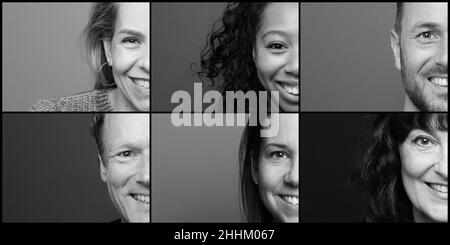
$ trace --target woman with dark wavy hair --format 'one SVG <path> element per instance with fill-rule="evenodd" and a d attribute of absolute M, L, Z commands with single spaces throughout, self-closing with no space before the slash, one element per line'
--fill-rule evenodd
<path fill-rule="evenodd" d="M 368 204 L 364 216 L 364 222 L 447 222 L 448 218 L 447 191 L 448 178 L 447 169 L 448 164 L 447 155 L 448 142 L 447 129 L 447 113 L 387 113 L 380 115 L 375 119 L 373 129 L 373 141 L 366 154 L 360 177 L 367 199 Z"/>
<path fill-rule="evenodd" d="M 132 111 L 149 111 L 150 86 L 149 47 L 149 3 L 130 3 L 100 2 L 92 5 L 88 23 L 83 33 L 85 38 L 87 60 L 95 76 L 94 90 L 65 97 L 39 100 L 31 107 L 30 111 L 74 111 L 83 112 Z"/>
<path fill-rule="evenodd" d="M 299 184 L 298 177 L 299 173 L 298 128 L 298 114 L 280 114 L 280 117 L 274 117 L 268 120 L 279 119 L 278 133 L 274 136 L 270 137 L 262 137 L 261 130 L 261 126 L 247 126 L 242 135 L 239 154 L 240 170 L 240 181 L 241 197 L 243 212 L 247 221 L 252 223 L 291 222 L 298 222 L 299 218 L 298 214 L 299 206 Z"/>
<path fill-rule="evenodd" d="M 208 37 L 208 42 L 201 54 L 201 69 L 198 73 L 200 77 L 205 77 L 218 87 L 223 95 L 228 91 L 268 91 L 279 91 L 279 104 L 282 111 L 298 111 L 299 103 L 299 50 L 298 43 L 299 37 L 298 16 L 299 8 L 298 3 L 276 3 L 242 2 L 240 3 L 229 3 L 221 20 L 221 25 L 216 25 Z M 251 111 L 257 108 L 250 108 Z"/>

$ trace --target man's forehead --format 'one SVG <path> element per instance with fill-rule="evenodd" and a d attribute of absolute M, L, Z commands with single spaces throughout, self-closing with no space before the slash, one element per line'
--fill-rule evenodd
<path fill-rule="evenodd" d="M 103 130 L 103 139 L 108 139 L 113 140 L 120 138 L 125 138 L 130 137 L 134 135 L 148 136 L 149 130 L 149 116 L 145 114 L 106 114 L 105 118 Z"/>
<path fill-rule="evenodd" d="M 403 8 L 403 24 L 410 26 L 412 26 L 419 22 L 433 22 L 441 24 L 447 26 L 447 3 L 405 3 Z"/>

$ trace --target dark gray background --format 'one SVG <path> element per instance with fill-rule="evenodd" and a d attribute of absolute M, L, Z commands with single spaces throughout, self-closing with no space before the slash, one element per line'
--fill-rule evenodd
<path fill-rule="evenodd" d="M 171 122 L 169 114 L 152 114 L 152 167 L 151 172 L 152 200 L 152 222 L 241 222 L 238 188 L 238 153 L 240 138 L 244 127 L 174 127 Z"/>
<path fill-rule="evenodd" d="M 88 22 L 90 3 L 2 3 L 2 65 L 3 111 L 27 111 L 37 99 L 66 96 L 93 89 L 94 83 L 87 64 L 82 57 L 82 49 L 80 37 L 82 30 Z"/>
<path fill-rule="evenodd" d="M 300 171 L 300 196 L 301 200 L 300 217 L 300 222 L 359 222 L 363 205 L 357 185 L 350 181 L 351 174 L 355 167 L 360 165 L 371 134 L 372 121 L 375 115 L 371 114 L 355 113 L 303 113 L 300 118 L 300 160 L 301 164 Z"/>
<path fill-rule="evenodd" d="M 57 113 L 53 114 L 35 113 L 21 114 L 2 114 L 2 130 L 3 134 L 2 143 L 2 206 L 3 222 L 109 222 L 120 217 L 114 208 L 109 198 L 107 188 L 100 176 L 95 144 L 89 133 L 89 114 L 77 114 Z"/>
<path fill-rule="evenodd" d="M 193 82 L 201 82 L 196 74 L 192 72 L 191 63 L 199 64 L 200 58 L 200 53 L 206 42 L 206 37 L 212 28 L 215 21 L 221 18 L 226 5 L 226 3 L 152 3 L 151 8 L 151 31 L 152 49 L 151 56 L 152 96 L 151 100 L 152 111 L 163 112 L 170 112 L 178 104 L 170 104 L 172 93 L 178 90 L 188 91 L 191 95 L 193 101 Z M 208 82 L 203 87 L 204 91 L 210 89 Z"/>
<path fill-rule="evenodd" d="M 402 111 L 405 96 L 400 73 L 394 66 L 394 60 L 390 45 L 390 32 L 394 24 L 396 7 L 394 3 L 301 3 L 301 35 L 300 39 L 301 47 L 301 111 Z"/>

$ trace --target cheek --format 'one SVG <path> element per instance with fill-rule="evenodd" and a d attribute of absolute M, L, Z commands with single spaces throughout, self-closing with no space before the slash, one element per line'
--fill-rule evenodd
<path fill-rule="evenodd" d="M 263 163 L 263 164 L 260 165 L 259 172 L 259 177 L 258 175 L 260 185 L 266 191 L 274 191 L 282 180 L 282 170 L 280 167 L 272 166 Z"/>
<path fill-rule="evenodd" d="M 123 74 L 129 71 L 133 66 L 136 63 L 137 57 L 136 53 L 119 46 L 117 46 L 113 51 L 112 57 L 113 59 L 113 66 L 114 70 L 120 74 Z"/>
<path fill-rule="evenodd" d="M 417 179 L 421 178 L 421 176 L 425 174 L 427 170 L 430 166 L 430 162 L 433 162 L 431 157 L 428 155 L 421 153 L 416 152 L 410 149 L 401 149 L 400 151 L 400 155 L 403 175 L 408 177 L 410 178 Z"/>
<path fill-rule="evenodd" d="M 109 183 L 114 189 L 118 189 L 123 187 L 126 185 L 127 181 L 132 175 L 132 171 L 126 167 L 124 166 L 110 166 L 109 171 L 108 177 L 109 179 Z"/>
<path fill-rule="evenodd" d="M 263 76 L 265 80 L 270 79 L 271 79 L 280 71 L 284 64 L 286 59 L 283 55 L 279 55 L 277 56 L 260 49 L 257 53 L 256 56 L 256 68 L 259 73 Z"/>
<path fill-rule="evenodd" d="M 409 70 L 416 71 L 414 72 L 420 71 L 423 66 L 432 58 L 435 53 L 435 48 L 431 47 L 424 48 L 420 48 L 414 45 L 410 45 L 408 46 L 404 46 L 404 49 L 402 50 L 403 54 L 403 61 Z"/>

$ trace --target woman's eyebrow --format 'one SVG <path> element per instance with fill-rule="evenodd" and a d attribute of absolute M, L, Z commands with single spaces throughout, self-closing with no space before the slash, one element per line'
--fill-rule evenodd
<path fill-rule="evenodd" d="M 270 31 L 266 31 L 262 36 L 262 38 L 264 38 L 269 35 L 275 35 L 284 36 L 282 37 L 288 36 L 287 32 L 283 31 L 275 30 L 268 30 Z"/>
<path fill-rule="evenodd" d="M 143 38 L 144 36 L 145 35 L 141 32 L 130 29 L 123 29 L 119 31 L 118 34 L 127 34 Z"/>

